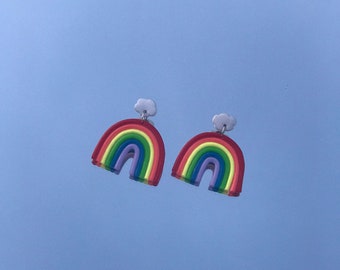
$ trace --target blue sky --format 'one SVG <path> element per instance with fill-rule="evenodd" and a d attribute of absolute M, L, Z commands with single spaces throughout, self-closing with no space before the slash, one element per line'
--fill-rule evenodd
<path fill-rule="evenodd" d="M 0 158 L 0 269 L 7 269 L 315 269 L 337 269 L 340 265 L 339 170 L 340 60 L 340 5 L 338 1 L 203 1 L 199 0 L 167 1 L 142 0 L 92 1 L 11 1 L 0 2 L 0 119 L 1 123 L 0 144 L 3 153 Z M 100 137 L 109 126 L 122 119 L 138 117 L 133 107 L 139 97 L 151 98 L 157 102 L 158 112 L 152 120 L 164 139 L 166 156 L 163 174 L 158 188 L 128 180 L 128 162 L 119 176 L 91 165 L 91 154 Z M 181 147 L 193 136 L 213 129 L 211 118 L 223 111 L 237 117 L 238 124 L 229 134 L 243 150 L 246 166 L 243 189 L 240 197 L 234 198 L 208 191 L 209 173 L 205 175 L 199 188 L 189 185 L 170 176 L 172 166 Z"/>

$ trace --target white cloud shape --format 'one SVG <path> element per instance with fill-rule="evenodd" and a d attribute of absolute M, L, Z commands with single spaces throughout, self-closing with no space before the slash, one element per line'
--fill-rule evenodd
<path fill-rule="evenodd" d="M 214 116 L 212 120 L 213 123 L 215 128 L 219 131 L 223 133 L 225 131 L 229 131 L 233 129 L 236 124 L 236 118 L 230 115 L 225 113 L 220 113 L 222 114 L 216 115 Z"/>
<path fill-rule="evenodd" d="M 153 100 L 149 99 L 140 98 L 137 102 L 134 107 L 135 109 L 141 116 L 146 118 L 150 116 L 154 116 L 155 115 L 157 111 L 156 104 Z"/>

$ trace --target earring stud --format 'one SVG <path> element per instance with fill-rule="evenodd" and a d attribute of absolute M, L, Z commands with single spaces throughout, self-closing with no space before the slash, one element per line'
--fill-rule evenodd
<path fill-rule="evenodd" d="M 223 133 L 232 130 L 236 123 L 236 118 L 227 114 L 220 114 L 214 116 L 212 120 L 216 131 L 214 132 L 206 132 L 196 135 L 185 144 L 178 155 L 172 169 L 172 176 L 192 185 L 199 186 L 204 173 L 207 169 L 212 171 L 212 177 L 209 186 L 209 190 L 233 196 L 237 196 L 241 193 L 245 166 L 243 154 L 239 146 L 229 137 Z"/>
<path fill-rule="evenodd" d="M 163 170 L 165 155 L 164 143 L 160 134 L 148 118 L 155 115 L 157 111 L 156 104 L 153 100 L 147 99 L 139 99 L 135 105 L 135 109 L 140 115 L 140 119 L 128 119 L 120 121 L 112 126 L 104 133 L 94 149 L 92 156 L 92 163 L 116 174 L 119 174 L 123 166 L 128 159 L 132 158 L 132 162 L 130 170 L 130 179 L 145 183 L 150 185 L 157 186 L 160 180 Z"/>

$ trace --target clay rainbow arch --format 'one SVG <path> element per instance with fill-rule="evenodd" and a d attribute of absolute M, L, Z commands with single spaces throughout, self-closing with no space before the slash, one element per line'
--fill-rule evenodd
<path fill-rule="evenodd" d="M 92 156 L 92 162 L 93 164 L 115 173 L 119 174 L 123 166 L 128 159 L 133 158 L 130 170 L 130 178 L 137 181 L 145 183 L 150 185 L 157 186 L 161 177 L 164 164 L 165 155 L 164 144 L 160 135 L 156 128 L 146 120 L 136 119 L 127 119 L 119 122 L 110 127 L 102 136 L 94 150 Z"/>
<path fill-rule="evenodd" d="M 201 180 L 205 171 L 209 169 L 212 170 L 212 178 L 209 185 L 209 190 L 229 195 L 230 196 L 239 196 L 242 190 L 242 185 L 244 173 L 245 165 L 243 154 L 240 148 L 232 139 L 227 136 L 217 132 L 205 132 L 194 137 L 186 143 L 179 153 L 172 169 L 172 176 L 191 184 L 199 186 Z"/>

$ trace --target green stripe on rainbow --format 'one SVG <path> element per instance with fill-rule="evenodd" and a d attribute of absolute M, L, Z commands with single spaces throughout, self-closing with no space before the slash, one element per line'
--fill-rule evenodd
<path fill-rule="evenodd" d="M 92 155 L 92 163 L 98 166 L 102 167 L 115 173 L 119 174 L 124 164 L 129 158 L 133 158 L 130 173 L 130 178 L 151 185 L 157 185 L 161 176 L 163 168 L 165 155 L 164 144 L 159 132 L 148 121 L 136 119 L 128 119 L 119 122 L 109 128 L 104 134 L 98 143 Z"/>
<path fill-rule="evenodd" d="M 198 186 L 206 169 L 210 169 L 214 172 L 209 186 L 209 190 L 227 194 L 231 196 L 238 196 L 242 189 L 242 185 L 244 170 L 244 160 L 242 152 L 236 143 L 228 137 L 220 133 L 214 132 L 207 132 L 198 135 L 191 139 L 181 150 L 174 164 L 172 171 L 172 175 L 177 178 L 183 180 L 188 183 Z"/>

